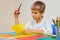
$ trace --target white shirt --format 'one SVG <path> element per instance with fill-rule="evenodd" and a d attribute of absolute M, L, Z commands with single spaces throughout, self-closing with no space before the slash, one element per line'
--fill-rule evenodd
<path fill-rule="evenodd" d="M 32 21 L 28 22 L 28 25 L 27 23 L 25 29 L 28 30 L 26 29 L 30 30 L 32 29 L 35 30 L 42 30 L 40 29 L 44 30 L 44 34 L 53 34 L 52 29 L 52 20 L 48 19 L 44 17 L 43 17 L 42 21 L 38 24 L 37 25 L 35 20 L 30 20 Z"/>

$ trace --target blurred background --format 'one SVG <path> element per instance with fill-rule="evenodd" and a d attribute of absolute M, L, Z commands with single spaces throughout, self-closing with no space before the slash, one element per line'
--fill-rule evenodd
<path fill-rule="evenodd" d="M 21 10 L 20 12 L 22 13 L 19 15 L 19 22 L 22 23 L 26 23 L 32 19 L 31 14 L 31 9 L 30 9 L 32 4 L 36 1 L 38 0 L 0 0 L 0 32 L 13 32 L 13 29 L 12 31 L 11 26 L 15 24 L 14 17 L 14 15 L 13 14 L 15 10 L 19 7 L 20 3 L 22 3 Z M 39 0 L 45 3 L 46 5 L 45 16 L 52 19 L 53 17 L 55 20 L 56 17 L 60 17 L 60 10 L 59 12 L 60 8 L 60 4 L 59 6 L 60 2 L 60 0 Z"/>

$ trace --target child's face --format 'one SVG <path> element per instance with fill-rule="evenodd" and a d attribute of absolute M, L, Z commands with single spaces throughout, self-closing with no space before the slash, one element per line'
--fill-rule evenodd
<path fill-rule="evenodd" d="M 43 15 L 43 13 L 41 13 L 37 10 L 32 10 L 32 16 L 34 20 L 39 20 Z"/>

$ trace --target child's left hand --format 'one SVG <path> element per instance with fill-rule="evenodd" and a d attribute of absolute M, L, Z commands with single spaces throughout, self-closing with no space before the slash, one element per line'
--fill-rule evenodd
<path fill-rule="evenodd" d="M 42 30 L 26 30 L 22 33 L 26 34 L 30 34 L 34 33 L 35 34 L 39 34 L 43 35 L 44 33 L 44 31 Z"/>
<path fill-rule="evenodd" d="M 31 34 L 32 32 L 32 30 L 26 30 L 22 32 L 25 34 Z"/>
<path fill-rule="evenodd" d="M 34 30 L 34 33 L 40 34 L 44 34 L 44 31 L 42 30 Z"/>

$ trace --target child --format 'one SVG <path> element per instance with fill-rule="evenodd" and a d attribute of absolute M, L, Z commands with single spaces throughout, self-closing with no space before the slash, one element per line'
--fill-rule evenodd
<path fill-rule="evenodd" d="M 32 33 L 41 34 L 52 34 L 52 25 L 51 21 L 47 20 L 43 15 L 45 11 L 45 9 L 46 7 L 44 3 L 40 1 L 35 1 L 37 2 L 33 3 L 32 7 L 31 5 L 32 17 L 34 19 L 29 22 L 28 21 L 28 25 L 27 23 L 25 27 L 24 33 L 28 34 L 34 32 Z M 15 24 L 19 24 L 18 18 L 19 14 L 19 11 L 17 9 L 14 14 L 15 20 Z"/>

